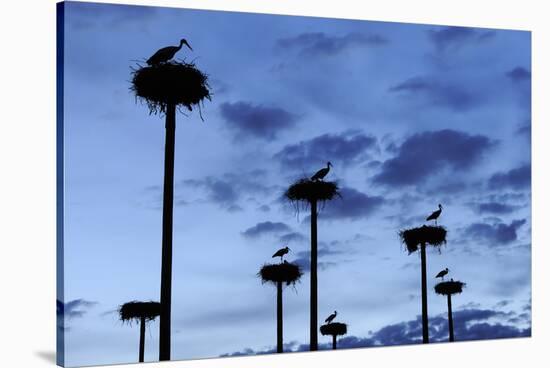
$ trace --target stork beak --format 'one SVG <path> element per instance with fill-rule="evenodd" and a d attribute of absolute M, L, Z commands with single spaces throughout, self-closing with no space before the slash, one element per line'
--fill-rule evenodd
<path fill-rule="evenodd" d="M 191 47 L 187 41 L 184 42 L 184 43 L 189 49 L 193 51 L 192 47 Z"/>

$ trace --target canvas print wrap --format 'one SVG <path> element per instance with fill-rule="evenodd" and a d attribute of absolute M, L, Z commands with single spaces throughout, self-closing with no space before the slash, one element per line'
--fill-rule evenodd
<path fill-rule="evenodd" d="M 57 356 L 59 366 L 76 366 L 157 361 L 523 337 L 531 336 L 531 32 L 480 28 L 73 2 L 58 3 L 58 245 Z"/>

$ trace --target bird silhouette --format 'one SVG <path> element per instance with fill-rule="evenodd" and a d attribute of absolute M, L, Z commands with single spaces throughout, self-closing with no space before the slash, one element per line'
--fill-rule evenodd
<path fill-rule="evenodd" d="M 311 177 L 311 181 L 316 181 L 321 180 L 329 173 L 330 169 L 332 166 L 331 162 L 327 162 L 327 167 L 323 168 L 319 170 Z"/>
<path fill-rule="evenodd" d="M 147 65 L 157 65 L 161 63 L 166 62 L 173 58 L 177 52 L 181 49 L 184 44 L 191 50 L 193 50 L 189 44 L 185 39 L 181 39 L 179 46 L 171 46 L 165 47 L 160 49 L 147 60 Z"/>
<path fill-rule="evenodd" d="M 443 208 L 441 204 L 438 205 L 439 209 L 435 211 L 429 216 L 426 219 L 426 221 L 435 220 L 435 224 L 437 227 L 437 220 L 441 214 Z"/>
<path fill-rule="evenodd" d="M 282 264 L 283 260 L 284 255 L 288 254 L 290 250 L 291 249 L 287 246 L 285 247 L 280 249 L 276 252 L 273 254 L 272 258 L 279 257 L 281 258 L 281 262 Z"/>
<path fill-rule="evenodd" d="M 328 325 L 329 324 L 334 320 L 337 315 L 337 311 L 335 311 L 325 319 L 325 321 Z"/>
<path fill-rule="evenodd" d="M 447 268 L 445 268 L 445 269 L 441 271 L 437 274 L 435 278 L 442 278 L 443 281 L 444 279 L 444 277 L 449 273 L 449 269 Z"/>

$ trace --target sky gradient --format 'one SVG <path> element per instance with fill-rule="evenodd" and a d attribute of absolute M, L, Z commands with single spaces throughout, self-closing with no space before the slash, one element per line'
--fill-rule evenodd
<path fill-rule="evenodd" d="M 420 343 L 420 260 L 418 254 L 408 255 L 397 234 L 401 229 L 424 224 L 424 219 L 441 203 L 444 209 L 439 222 L 448 229 L 448 242 L 440 251 L 428 250 L 428 298 L 432 341 L 446 341 L 446 299 L 433 293 L 436 273 L 448 266 L 452 277 L 467 283 L 465 291 L 454 298 L 456 340 L 531 336 L 531 37 L 530 32 L 396 23 L 66 2 L 65 6 L 64 45 L 64 300 L 59 302 L 65 341 L 65 363 L 70 366 L 137 361 L 139 328 L 119 323 L 115 309 L 127 300 L 159 300 L 164 132 L 163 116 L 150 115 L 146 106 L 135 99 L 130 89 L 131 71 L 160 48 L 186 38 L 195 51 L 181 50 L 176 57 L 191 61 L 208 74 L 214 97 L 202 107 L 203 123 L 197 111 L 178 115 L 176 133 L 172 334 L 173 360 L 271 352 L 275 346 L 275 287 L 262 285 L 256 274 L 276 250 L 287 244 L 292 250 L 287 259 L 299 262 L 307 271 L 299 284 L 284 291 L 286 350 L 303 350 L 309 340 L 309 226 L 307 212 L 298 212 L 281 198 L 287 186 L 298 178 L 311 175 L 331 160 L 334 166 L 327 179 L 338 181 L 343 197 L 323 206 L 319 216 L 319 321 L 338 309 L 338 321 L 348 323 L 348 336 L 340 340 L 340 348 Z M 158 361 L 158 321 L 148 325 L 145 361 Z M 328 348 L 331 339 L 319 336 L 320 348 Z"/>

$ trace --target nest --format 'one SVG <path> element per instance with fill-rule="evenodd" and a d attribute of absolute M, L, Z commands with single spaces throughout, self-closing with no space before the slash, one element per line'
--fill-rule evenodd
<path fill-rule="evenodd" d="M 123 304 L 119 309 L 120 320 L 124 322 L 130 322 L 133 320 L 140 320 L 143 316 L 147 322 L 153 320 L 160 315 L 160 303 L 156 302 L 143 302 L 134 301 Z"/>
<path fill-rule="evenodd" d="M 166 112 L 166 108 L 168 104 L 173 104 L 177 106 L 185 106 L 190 112 L 194 106 L 198 106 L 200 110 L 200 103 L 206 99 L 211 100 L 210 88 L 207 81 L 207 76 L 197 69 L 193 63 L 173 61 L 150 66 L 141 66 L 133 71 L 132 88 L 136 96 L 146 102 L 149 108 L 151 113 L 161 113 Z"/>
<path fill-rule="evenodd" d="M 442 295 L 451 295 L 455 294 L 462 293 L 463 289 L 463 288 L 466 284 L 462 282 L 453 280 L 451 281 L 444 281 L 437 284 L 434 288 L 436 293 Z"/>
<path fill-rule="evenodd" d="M 325 324 L 320 327 L 320 331 L 322 335 L 333 335 L 331 336 L 345 335 L 347 332 L 347 325 L 343 323 L 333 322 L 334 323 Z"/>
<path fill-rule="evenodd" d="M 305 201 L 309 202 L 316 201 L 320 201 L 322 202 L 334 199 L 336 196 L 340 196 L 338 185 L 334 182 L 326 181 L 313 181 L 307 178 L 303 178 L 298 180 L 287 189 L 284 195 L 286 198 L 292 202 Z"/>
<path fill-rule="evenodd" d="M 299 265 L 291 263 L 286 262 L 278 264 L 265 264 L 261 269 L 258 274 L 264 284 L 266 282 L 271 282 L 276 284 L 280 282 L 282 283 L 286 283 L 287 285 L 294 284 L 300 279 L 303 273 L 302 272 Z"/>
<path fill-rule="evenodd" d="M 424 225 L 424 226 L 401 231 L 400 231 L 399 235 L 402 241 L 406 246 L 409 253 L 416 252 L 421 244 L 426 244 L 438 247 L 446 243 L 447 230 L 441 226 L 428 226 Z"/>

